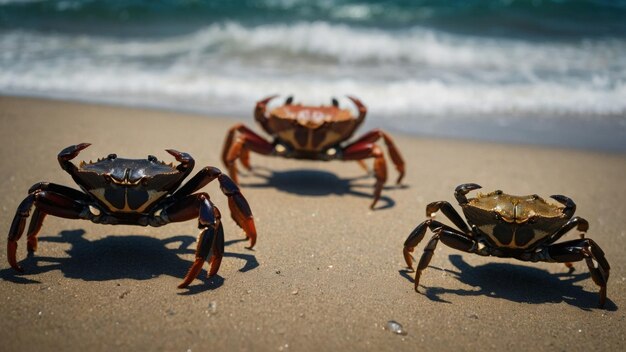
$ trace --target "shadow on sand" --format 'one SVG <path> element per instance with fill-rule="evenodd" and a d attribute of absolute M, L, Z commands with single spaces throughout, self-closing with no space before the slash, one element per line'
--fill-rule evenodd
<path fill-rule="evenodd" d="M 554 274 L 542 269 L 506 263 L 491 263 L 475 267 L 471 266 L 463 260 L 462 255 L 450 255 L 449 260 L 457 270 L 449 270 L 430 266 L 423 272 L 427 274 L 431 270 L 439 270 L 451 275 L 464 284 L 474 287 L 474 290 L 458 289 L 448 289 L 440 287 L 431 287 L 423 285 L 429 279 L 422 274 L 420 282 L 420 292 L 433 301 L 451 303 L 440 297 L 445 294 L 455 294 L 461 296 L 485 296 L 509 300 L 514 302 L 536 304 L 565 302 L 573 306 L 586 310 L 598 307 L 599 296 L 597 291 L 585 291 L 582 286 L 573 284 L 585 280 L 591 280 L 589 272 L 575 273 L 573 271 Z M 414 272 L 407 270 L 400 270 L 400 275 L 414 284 Z M 608 297 L 604 309 L 612 311 L 617 310 L 617 306 Z M 565 266 L 561 264 L 565 271 Z"/>
<path fill-rule="evenodd" d="M 99 240 L 90 241 L 84 238 L 85 231 L 81 229 L 60 232 L 58 236 L 39 236 L 40 244 L 45 246 L 45 242 L 67 243 L 72 246 L 66 253 L 70 256 L 65 258 L 43 257 L 31 253 L 21 263 L 25 270 L 25 274 L 20 274 L 11 268 L 0 270 L 0 277 L 5 280 L 17 283 L 40 283 L 27 277 L 55 270 L 61 270 L 65 277 L 90 281 L 101 281 L 125 279 L 146 280 L 165 275 L 183 279 L 193 262 L 181 258 L 180 255 L 196 253 L 194 247 L 196 240 L 193 236 L 181 235 L 163 239 L 137 235 L 117 236 L 108 236 Z M 206 278 L 207 272 L 203 271 L 197 277 L 205 283 L 190 286 L 187 291 L 182 291 L 181 294 L 192 294 L 219 288 L 223 283 L 224 279 L 218 275 L 211 278 Z M 224 258 L 237 258 L 246 262 L 239 272 L 247 272 L 260 266 L 254 255 L 229 252 L 225 251 Z M 235 243 L 246 241 L 245 239 L 225 241 L 225 247 Z M 174 249 L 170 244 L 179 244 Z"/>
<path fill-rule="evenodd" d="M 265 180 L 265 183 L 242 182 L 240 178 L 240 183 L 243 187 L 258 188 L 272 188 L 284 192 L 307 196 L 350 195 L 364 198 L 372 200 L 374 188 L 373 185 L 374 178 L 370 175 L 365 175 L 357 177 L 344 179 L 338 177 L 333 173 L 318 170 L 302 169 L 286 171 L 272 171 L 266 168 L 257 166 L 249 174 Z M 383 188 L 383 194 L 374 210 L 379 210 L 391 208 L 395 205 L 395 201 L 384 194 L 384 190 L 400 188 L 406 188 L 409 186 L 387 186 Z M 371 180 L 371 183 L 356 182 L 362 180 Z M 368 191 L 358 191 L 355 189 L 367 189 Z"/>

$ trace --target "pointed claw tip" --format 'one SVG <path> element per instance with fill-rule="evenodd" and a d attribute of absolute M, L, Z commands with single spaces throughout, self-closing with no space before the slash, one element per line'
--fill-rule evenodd
<path fill-rule="evenodd" d="M 182 154 L 178 151 L 174 149 L 165 149 L 166 152 L 175 157 L 177 157 L 181 155 Z"/>

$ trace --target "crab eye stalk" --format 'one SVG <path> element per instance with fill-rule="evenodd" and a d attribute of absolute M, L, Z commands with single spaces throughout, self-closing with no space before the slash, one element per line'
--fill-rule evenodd
<path fill-rule="evenodd" d="M 147 159 L 151 162 L 156 162 L 159 160 L 155 157 L 157 156 L 152 155 L 148 155 Z"/>
<path fill-rule="evenodd" d="M 112 160 L 116 159 L 117 157 L 117 155 L 113 153 L 111 155 L 110 153 L 107 157 L 107 159 Z"/>

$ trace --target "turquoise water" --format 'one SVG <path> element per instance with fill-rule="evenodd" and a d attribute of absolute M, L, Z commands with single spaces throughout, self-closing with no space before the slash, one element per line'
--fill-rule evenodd
<path fill-rule="evenodd" d="M 251 121 L 251 110 L 255 101 L 269 94 L 293 94 L 304 103 L 328 103 L 331 96 L 357 95 L 370 109 L 368 125 L 411 134 L 552 145 L 626 152 L 626 1 L 342 1 L 268 0 L 246 1 L 33 1 L 0 0 L 0 94 L 50 97 L 230 115 Z"/>

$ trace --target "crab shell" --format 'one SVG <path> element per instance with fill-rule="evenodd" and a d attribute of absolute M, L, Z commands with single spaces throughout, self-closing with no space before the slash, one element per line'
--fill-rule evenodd
<path fill-rule="evenodd" d="M 175 190 L 187 175 L 172 164 L 167 164 L 152 156 L 147 159 L 131 159 L 117 158 L 113 153 L 104 159 L 100 159 L 96 162 L 81 162 L 76 171 L 75 180 L 83 190 L 96 198 L 101 205 L 112 212 L 133 213 L 142 213 L 148 211 L 152 205 Z"/>
<path fill-rule="evenodd" d="M 323 151 L 338 144 L 351 136 L 361 122 L 347 109 L 343 109 L 333 106 L 322 106 L 316 107 L 312 106 L 294 105 L 289 104 L 278 107 L 270 111 L 267 122 L 268 128 L 282 141 L 288 144 L 295 150 L 315 153 Z"/>
<path fill-rule="evenodd" d="M 537 195 L 521 196 L 508 195 L 499 190 L 486 194 L 480 194 L 475 198 L 469 199 L 467 204 L 461 205 L 468 222 L 479 230 L 491 244 L 497 247 L 518 250 L 526 250 L 534 248 L 560 229 L 571 217 L 563 212 L 563 208 L 549 203 Z"/>

